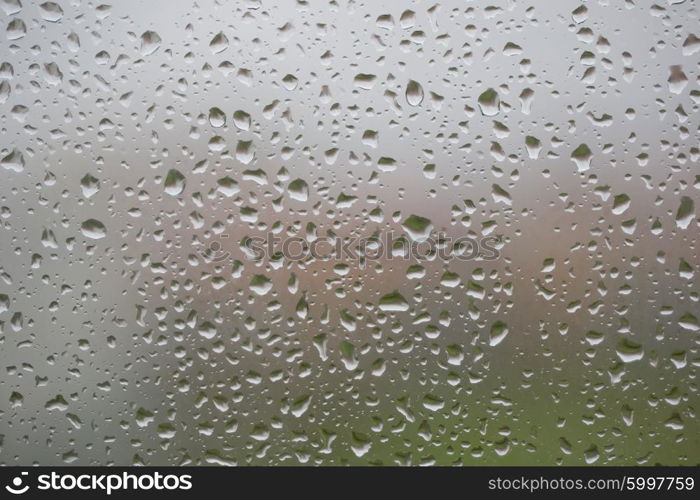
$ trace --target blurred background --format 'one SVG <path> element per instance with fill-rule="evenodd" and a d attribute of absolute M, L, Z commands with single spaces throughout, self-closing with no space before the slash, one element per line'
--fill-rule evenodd
<path fill-rule="evenodd" d="M 698 464 L 698 436 L 698 194 L 698 14 L 695 2 L 526 2 L 192 1 L 168 0 L 116 2 L 1 0 L 0 72 L 0 464 L 417 465 Z M 455 259 L 429 253 L 418 258 L 385 251 L 380 259 L 288 258 L 281 254 L 248 257 L 245 238 L 274 236 L 335 243 L 390 233 L 412 241 L 430 235 L 500 239 L 498 259 Z"/>

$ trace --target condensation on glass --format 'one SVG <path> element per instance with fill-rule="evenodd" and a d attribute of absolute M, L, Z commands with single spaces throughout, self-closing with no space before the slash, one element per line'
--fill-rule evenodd
<path fill-rule="evenodd" d="M 386 464 L 696 464 L 700 460 L 697 375 L 699 363 L 698 218 L 698 11 L 691 0 L 426 2 L 294 1 L 121 1 L 117 2 L 1 0 L 0 83 L 0 464 Z"/>

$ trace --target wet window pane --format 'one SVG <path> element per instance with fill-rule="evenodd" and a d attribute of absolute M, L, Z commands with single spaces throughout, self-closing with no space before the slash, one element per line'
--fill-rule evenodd
<path fill-rule="evenodd" d="M 4 464 L 288 465 L 395 464 L 535 465 L 698 464 L 698 233 L 698 13 L 694 1 L 423 2 L 191 1 L 113 2 L 2 0 L 0 55 L 0 398 L 0 461 Z"/>

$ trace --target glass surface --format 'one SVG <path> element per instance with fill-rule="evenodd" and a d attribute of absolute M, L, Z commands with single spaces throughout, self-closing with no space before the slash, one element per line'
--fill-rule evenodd
<path fill-rule="evenodd" d="M 471 465 L 696 464 L 700 461 L 698 412 L 699 260 L 697 207 L 700 179 L 698 140 L 698 11 L 691 0 L 433 2 L 136 0 L 114 2 L 1 0 L 0 83 L 0 464 L 228 465 L 459 464 Z"/>

